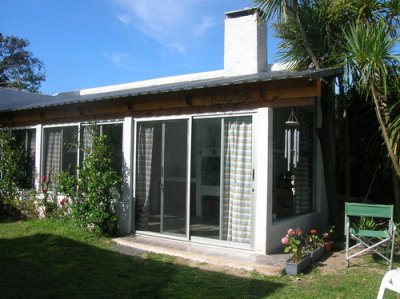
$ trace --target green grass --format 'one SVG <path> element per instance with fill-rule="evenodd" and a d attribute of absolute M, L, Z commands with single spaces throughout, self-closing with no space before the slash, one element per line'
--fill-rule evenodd
<path fill-rule="evenodd" d="M 353 267 L 333 275 L 321 275 L 317 269 L 312 269 L 307 274 L 297 277 L 285 276 L 263 276 L 254 272 L 245 277 L 232 276 L 225 273 L 211 272 L 174 263 L 174 258 L 153 254 L 145 258 L 127 256 L 114 251 L 114 245 L 109 239 L 100 237 L 67 223 L 51 220 L 10 221 L 0 220 L 0 298 L 7 298 L 265 298 L 269 297 L 280 298 L 376 298 L 382 276 L 386 269 L 384 265 L 367 272 L 365 267 Z M 394 294 L 388 293 L 387 298 L 396 298 Z"/>

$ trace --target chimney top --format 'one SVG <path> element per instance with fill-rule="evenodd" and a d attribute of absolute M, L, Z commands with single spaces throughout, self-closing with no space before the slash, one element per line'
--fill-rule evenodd
<path fill-rule="evenodd" d="M 244 8 L 244 9 L 227 12 L 225 14 L 226 17 L 229 18 L 243 17 L 244 16 L 253 15 L 257 10 L 259 13 L 259 9 L 257 8 L 252 7 L 248 8 Z"/>

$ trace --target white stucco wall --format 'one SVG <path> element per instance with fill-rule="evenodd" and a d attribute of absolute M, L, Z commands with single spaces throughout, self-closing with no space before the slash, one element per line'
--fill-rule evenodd
<path fill-rule="evenodd" d="M 122 146 L 123 156 L 123 171 L 124 175 L 123 177 L 122 196 L 121 201 L 117 203 L 118 231 L 119 229 L 120 234 L 126 234 L 131 231 L 132 217 L 132 211 L 134 211 L 134 208 L 132 204 L 132 193 L 133 195 L 132 179 L 133 149 L 132 150 L 133 136 L 133 121 L 132 117 L 125 117 L 123 124 L 123 142 Z"/>
<path fill-rule="evenodd" d="M 36 174 L 35 181 L 35 189 L 41 191 L 41 185 L 40 187 L 41 181 L 41 173 L 42 153 L 42 128 L 43 126 L 39 124 L 35 128 L 35 135 L 36 133 L 35 140 L 36 144 L 35 145 L 35 171 L 37 175 Z"/>
<path fill-rule="evenodd" d="M 269 141 L 272 133 L 272 125 L 269 121 L 272 117 L 272 108 L 260 108 L 254 116 L 254 152 L 255 156 L 254 160 L 255 170 L 255 195 L 254 226 L 254 251 L 261 254 L 265 254 L 267 247 L 267 218 L 268 204 L 267 199 L 269 190 L 272 185 L 272 177 L 268 175 L 271 171 L 272 164 L 269 158 L 272 154 L 272 147 Z"/>

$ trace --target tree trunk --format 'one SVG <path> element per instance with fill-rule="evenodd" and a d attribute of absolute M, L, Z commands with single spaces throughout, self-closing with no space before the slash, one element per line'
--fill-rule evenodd
<path fill-rule="evenodd" d="M 323 84 L 322 89 L 321 103 L 322 119 L 322 124 L 321 128 L 317 129 L 317 134 L 320 142 L 321 148 L 324 171 L 324 175 L 329 214 L 329 220 L 330 224 L 334 225 L 339 233 L 338 236 L 342 233 L 344 228 L 343 225 L 344 221 L 343 204 L 337 195 L 337 187 L 335 169 L 335 162 L 334 151 L 332 142 L 332 138 L 334 135 L 334 130 L 332 130 L 332 124 L 334 124 L 335 118 L 335 113 L 333 82 L 330 82 Z"/>
<path fill-rule="evenodd" d="M 289 5 L 287 1 L 285 1 L 286 9 L 291 15 L 294 19 L 296 23 L 300 33 L 305 49 L 315 67 L 316 70 L 320 70 L 320 64 L 309 43 L 306 32 L 300 18 L 298 11 L 297 5 L 297 1 L 293 0 L 292 0 Z"/>
<path fill-rule="evenodd" d="M 349 202 L 351 193 L 351 186 L 350 153 L 350 140 L 349 131 L 348 112 L 347 101 L 343 85 L 343 79 L 341 76 L 339 79 L 339 84 L 340 96 L 342 100 L 343 108 L 343 115 L 344 137 L 344 141 L 345 155 L 344 159 L 345 167 L 344 185 L 345 195 L 345 201 Z"/>
<path fill-rule="evenodd" d="M 394 170 L 397 176 L 400 177 L 400 166 L 398 162 L 392 149 L 391 143 L 385 123 L 382 117 L 380 106 L 381 107 L 380 95 L 373 85 L 371 87 L 372 95 L 374 102 L 375 110 L 382 135 L 383 138 Z"/>
<path fill-rule="evenodd" d="M 400 180 L 399 178 L 393 170 L 392 173 L 393 189 L 394 197 L 395 209 L 396 215 L 400 215 Z"/>

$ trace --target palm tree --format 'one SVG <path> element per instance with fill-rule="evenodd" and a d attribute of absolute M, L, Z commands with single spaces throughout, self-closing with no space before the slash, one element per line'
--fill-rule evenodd
<path fill-rule="evenodd" d="M 396 135 L 399 130 L 399 117 L 395 114 L 394 121 L 390 124 L 391 119 L 390 108 L 388 110 L 388 82 L 387 78 L 391 77 L 393 83 L 398 86 L 398 73 L 399 57 L 393 54 L 395 46 L 400 41 L 398 36 L 391 37 L 390 31 L 386 22 L 381 19 L 375 23 L 360 23 L 352 24 L 344 33 L 344 59 L 350 76 L 356 79 L 357 85 L 368 93 L 372 98 L 380 130 L 385 144 L 394 170 L 399 178 L 400 176 L 400 164 L 399 157 L 396 153 L 399 145 L 399 139 L 395 139 Z M 391 129 L 393 134 L 389 134 Z"/>
<path fill-rule="evenodd" d="M 387 96 L 387 77 L 397 78 L 396 60 L 391 52 L 398 39 L 394 37 L 399 27 L 400 0 L 389 0 L 385 1 L 373 0 L 253 0 L 254 4 L 262 10 L 264 18 L 270 20 L 277 16 L 278 22 L 275 26 L 278 36 L 282 41 L 279 47 L 280 58 L 295 68 L 305 69 L 312 63 L 316 68 L 342 65 L 346 62 L 348 72 L 345 77 L 339 78 L 341 95 L 345 110 L 344 84 L 349 91 L 352 85 L 356 84 L 371 94 L 373 99 L 377 118 L 393 167 L 398 175 L 400 170 L 398 155 L 400 151 L 400 145 L 395 144 L 393 135 L 397 132 L 398 140 L 400 140 L 400 122 L 398 118 L 393 121 L 393 114 L 387 113 L 391 110 L 386 100 Z M 336 190 L 332 136 L 332 124 L 334 120 L 334 104 L 335 98 L 332 84 L 323 84 L 322 108 L 323 120 L 321 131 L 317 132 L 320 140 L 324 165 L 328 202 L 332 219 L 340 215 L 341 205 L 336 198 Z M 364 41 L 362 45 L 357 44 L 363 34 Z M 348 177 L 346 190 L 349 190 L 350 181 Z M 376 34 L 375 39 L 367 36 L 372 33 Z M 383 23 L 373 30 L 371 26 L 375 26 L 381 22 Z M 397 155 L 393 150 L 398 149 Z"/>
<path fill-rule="evenodd" d="M 279 53 L 282 59 L 296 69 L 305 69 L 312 67 L 319 70 L 322 64 L 325 68 L 329 62 L 325 59 L 327 55 L 332 47 L 330 43 L 335 40 L 331 38 L 331 29 L 327 21 L 328 15 L 327 8 L 329 3 L 328 0 L 321 0 L 317 1 L 309 0 L 254 0 L 254 4 L 261 10 L 262 16 L 267 20 L 271 20 L 277 16 L 278 23 L 274 26 L 277 32 L 282 41 L 279 48 Z M 330 216 L 330 220 L 339 230 L 342 226 L 342 207 L 342 203 L 338 201 L 335 170 L 334 143 L 334 116 L 335 107 L 334 80 L 329 81 L 325 80 L 322 89 L 322 99 L 321 104 L 322 116 L 322 124 L 321 128 L 317 129 L 317 134 L 320 141 L 324 168 L 326 192 L 329 208 Z"/>

